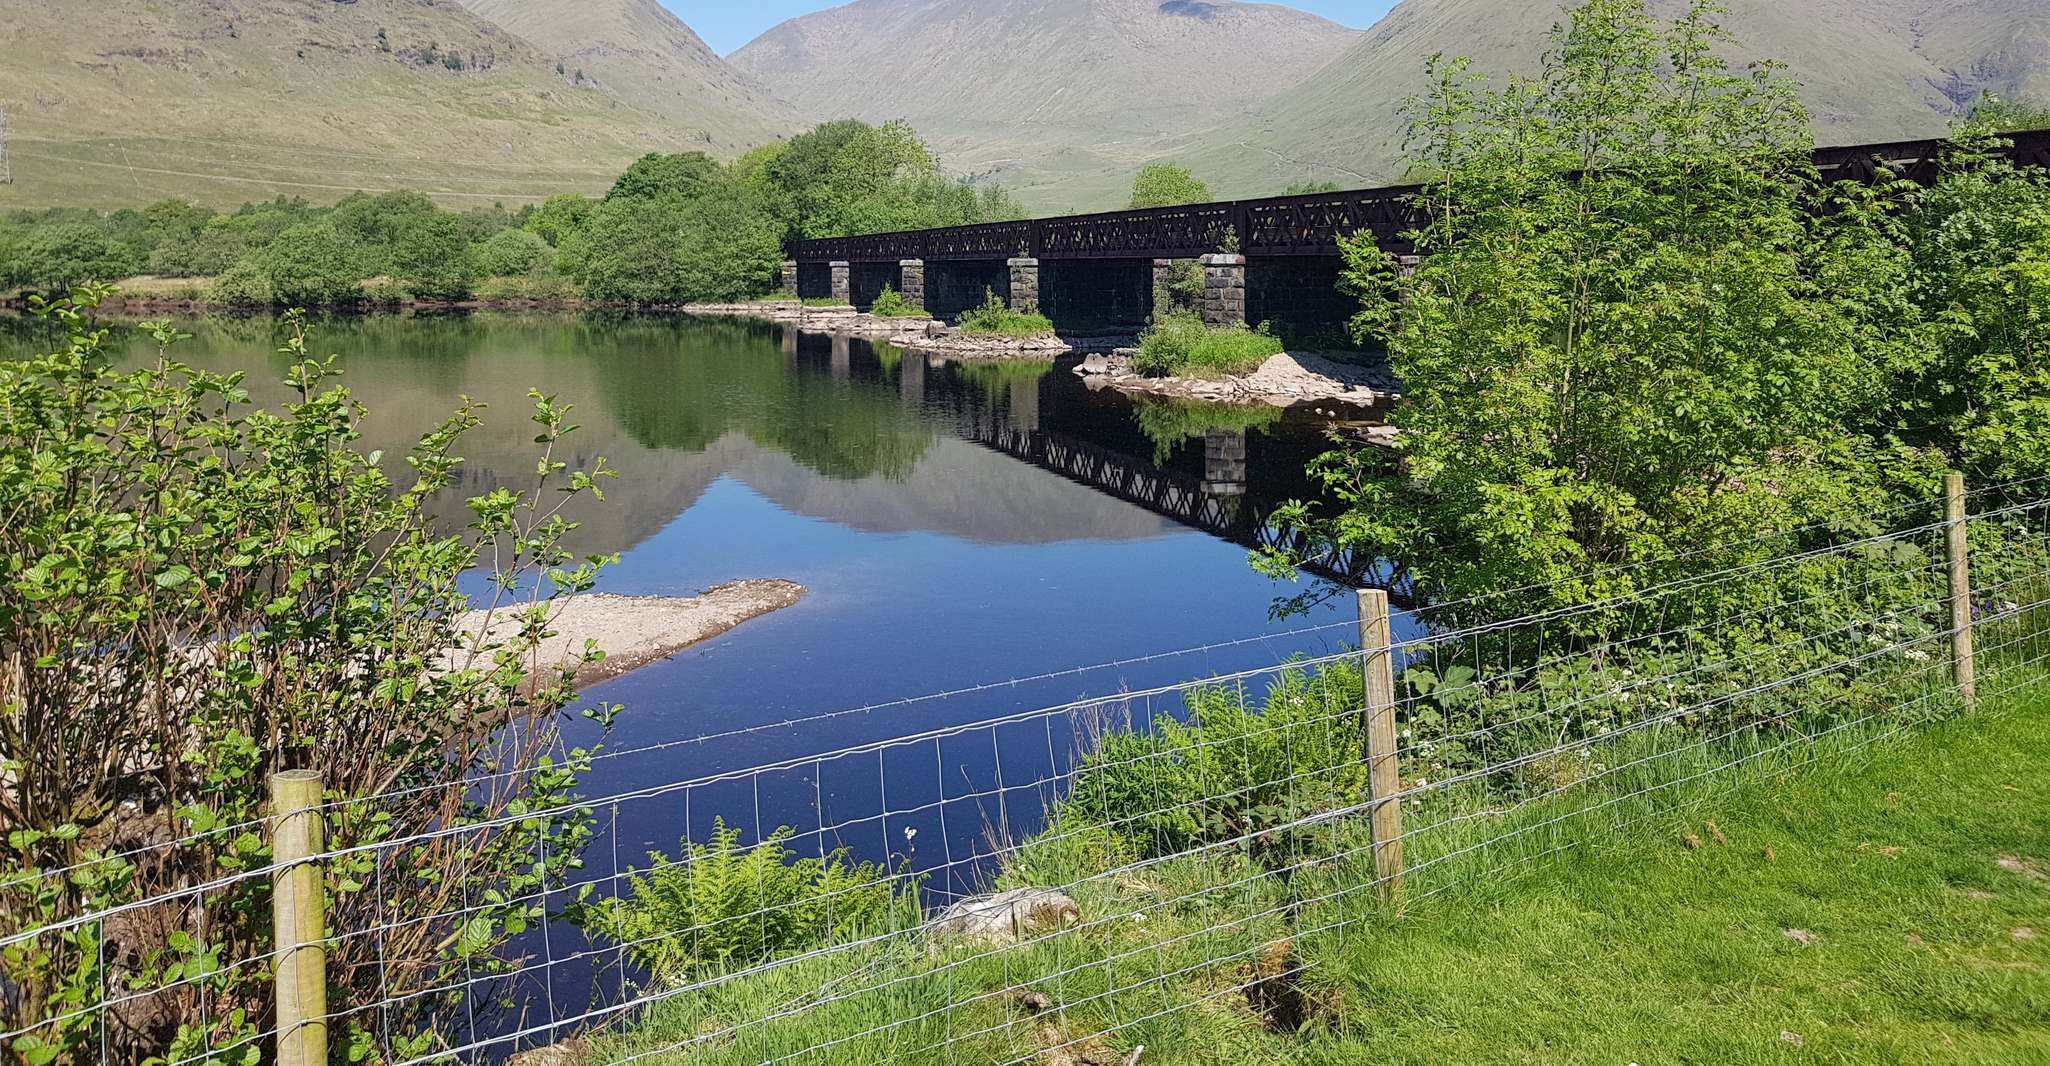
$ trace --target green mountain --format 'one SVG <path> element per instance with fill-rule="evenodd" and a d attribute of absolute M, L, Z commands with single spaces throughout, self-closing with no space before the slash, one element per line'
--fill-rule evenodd
<path fill-rule="evenodd" d="M 1359 32 L 1291 8 L 1267 4 L 1170 0 L 860 0 L 783 23 L 729 57 L 729 61 L 816 119 L 856 117 L 874 121 L 905 118 L 930 139 L 953 171 L 994 178 L 1037 209 L 1057 209 L 1083 201 L 1100 204 L 1147 159 L 1170 153 L 1197 132 L 1241 120 L 1259 103 L 1294 90 L 1361 38 Z"/>
<path fill-rule="evenodd" d="M 2003 94 L 2043 94 L 2050 89 L 2050 0 L 1730 0 L 1727 23 L 1742 41 L 1733 58 L 1777 57 L 1802 81 L 1819 143 L 1842 144 L 1939 135 L 1951 119 L 1987 89 Z M 1563 4 L 1483 0 L 1405 0 L 1347 53 L 1247 120 L 1197 138 L 1184 155 L 1224 195 L 1268 195 L 1295 181 L 1327 180 L 1349 185 L 1384 183 L 1400 174 L 1403 101 L 1421 87 L 1423 57 L 1436 53 L 1471 56 L 1481 70 L 1534 70 L 1551 26 L 1565 17 Z M 1654 10 L 1676 15 L 1680 0 L 1656 0 Z"/>
<path fill-rule="evenodd" d="M 553 56 L 573 74 L 579 70 L 600 87 L 702 137 L 705 149 L 719 155 L 731 155 L 777 136 L 796 132 L 801 123 L 795 110 L 718 57 L 691 28 L 656 0 L 459 0 L 471 12 L 523 38 Z"/>
<path fill-rule="evenodd" d="M 651 23 L 652 0 L 590 0 L 570 27 L 534 31 L 545 43 L 446 0 L 0 0 L 0 30 L 9 44 L 0 67 L 0 101 L 8 111 L 14 184 L 0 186 L 0 208 L 57 205 L 115 206 L 175 195 L 222 205 L 283 195 L 330 201 L 356 190 L 419 188 L 456 207 L 529 201 L 564 191 L 602 192 L 628 161 L 650 150 L 704 149 L 729 156 L 790 129 L 793 120 L 716 59 L 679 22 Z M 481 2 L 516 26 L 528 22 L 516 12 L 571 11 L 571 4 Z M 647 41 L 627 55 L 606 42 L 644 30 Z"/>

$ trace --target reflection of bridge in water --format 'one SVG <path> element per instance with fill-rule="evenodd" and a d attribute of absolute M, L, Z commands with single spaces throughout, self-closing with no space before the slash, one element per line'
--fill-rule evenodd
<path fill-rule="evenodd" d="M 963 437 L 1174 521 L 1252 550 L 1280 549 L 1299 555 L 1307 554 L 1308 541 L 1298 532 L 1276 527 L 1266 519 L 1281 503 L 1248 495 L 1246 430 L 1214 429 L 1204 435 L 1205 475 L 1199 479 L 1167 471 L 1150 461 L 1060 434 L 1001 421 L 986 411 L 980 417 L 962 418 L 958 430 Z M 1370 555 L 1349 553 L 1303 566 L 1307 573 L 1349 587 L 1386 584 L 1388 568 Z"/>
<path fill-rule="evenodd" d="M 930 364 L 923 352 L 899 352 L 895 381 L 903 404 L 925 409 L 956 436 L 1177 523 L 1253 551 L 1279 550 L 1299 558 L 1314 558 L 1299 568 L 1307 574 L 1348 588 L 1389 587 L 1392 568 L 1370 553 L 1320 554 L 1306 535 L 1268 521 L 1286 499 L 1254 490 L 1247 429 L 1213 428 L 1202 435 L 1203 459 L 1201 476 L 1168 469 L 1160 462 L 1069 433 L 1042 428 L 1043 402 L 1072 417 L 1077 409 L 1055 384 L 1056 399 L 1042 396 L 1049 383 L 1046 375 L 1021 375 L 987 389 L 969 388 L 951 377 L 934 382 L 940 364 Z M 824 367 L 836 381 L 851 378 L 858 341 L 843 333 L 829 336 Z M 785 326 L 781 339 L 786 358 L 797 359 L 799 330 Z M 1131 418 L 1131 408 L 1122 408 L 1118 420 Z M 1077 392 L 1087 391 L 1068 378 Z"/>

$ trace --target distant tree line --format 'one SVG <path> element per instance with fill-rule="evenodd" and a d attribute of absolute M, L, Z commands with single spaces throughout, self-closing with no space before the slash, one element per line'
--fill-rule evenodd
<path fill-rule="evenodd" d="M 647 155 L 630 166 L 602 198 L 568 194 L 513 211 L 501 205 L 453 212 L 421 192 L 358 193 L 330 207 L 285 197 L 223 213 L 176 199 L 114 212 L 64 208 L 0 213 L 0 292 L 20 289 L 56 294 L 86 282 L 133 278 L 206 279 L 209 299 L 221 304 L 300 306 L 471 298 L 585 299 L 629 304 L 745 299 L 776 287 L 785 240 L 1022 218 L 1022 208 L 1003 191 L 942 176 L 938 158 L 907 124 L 840 121 L 723 163 L 701 152 Z"/>

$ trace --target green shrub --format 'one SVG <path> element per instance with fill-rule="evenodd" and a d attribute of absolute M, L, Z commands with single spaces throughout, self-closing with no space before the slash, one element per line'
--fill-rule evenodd
<path fill-rule="evenodd" d="M 1363 742 L 1356 710 L 1363 697 L 1359 669 L 1341 662 L 1316 671 L 1287 671 L 1278 676 L 1260 700 L 1238 685 L 1191 690 L 1186 720 L 1163 715 L 1144 732 L 1113 728 L 1085 760 L 1059 813 L 1059 833 L 1096 825 L 1112 832 L 1130 852 L 1160 857 L 1205 844 L 1229 840 L 1351 803 L 1364 792 L 1367 770 L 1360 757 Z"/>
<path fill-rule="evenodd" d="M 1022 313 L 1013 310 L 991 290 L 986 290 L 986 299 L 982 306 L 964 313 L 959 320 L 960 329 L 967 334 L 1005 337 L 1021 339 L 1053 334 L 1053 323 L 1043 315 Z"/>
<path fill-rule="evenodd" d="M 247 257 L 235 263 L 214 280 L 208 294 L 209 302 L 226 307 L 254 308 L 271 306 L 273 299 L 273 293 L 267 272 L 254 257 Z"/>
<path fill-rule="evenodd" d="M 1133 359 L 1133 367 L 1144 375 L 1212 377 L 1249 371 L 1285 349 L 1282 342 L 1267 332 L 1265 325 L 1257 331 L 1242 327 L 1209 328 L 1194 313 L 1176 312 L 1159 319 L 1142 337 L 1139 354 Z"/>
<path fill-rule="evenodd" d="M 331 941 L 328 989 L 342 1046 L 371 1037 L 354 1019 L 380 1000 L 396 1012 L 380 1022 L 393 1059 L 416 1056 L 463 994 L 463 976 L 508 971 L 507 940 L 547 917 L 535 893 L 568 877 L 595 821 L 568 806 L 590 754 L 562 737 L 561 722 L 585 704 L 572 687 L 579 662 L 557 669 L 543 645 L 566 597 L 591 588 L 603 561 L 581 562 L 562 544 L 571 527 L 549 508 L 593 494 L 604 463 L 565 467 L 566 409 L 535 393 L 532 479 L 468 499 L 469 521 L 443 519 L 479 409 L 467 402 L 402 457 L 362 449 L 358 428 L 367 412 L 309 350 L 303 315 L 285 316 L 288 403 L 258 410 L 241 378 L 183 365 L 173 349 L 188 337 L 162 322 L 143 327 L 158 356 L 135 371 L 114 368 L 126 342 L 89 319 L 104 289 L 48 308 L 69 342 L 51 355 L 0 362 L 0 641 L 11 653 L 0 721 L 10 800 L 0 823 L 0 907 L 9 1018 L 35 1022 L 10 1049 L 37 1063 L 166 1062 L 207 1041 L 250 1040 L 275 1024 L 274 989 L 266 968 L 218 961 L 268 958 L 274 949 L 268 877 L 245 878 L 270 860 L 263 834 L 216 831 L 265 818 L 273 773 L 312 768 L 324 778 L 328 912 L 347 922 L 381 914 L 422 916 L 405 942 Z M 183 899 L 178 922 L 137 922 L 123 930 L 118 964 L 91 938 L 36 931 L 152 897 Z M 156 1003 L 148 1026 L 117 1025 L 99 990 L 179 987 L 189 994 Z M 373 845 L 471 824 L 456 853 Z M 473 606 L 519 619 L 502 633 L 469 634 L 460 619 Z M 462 785 L 505 766 L 530 768 L 487 797 Z M 83 751 L 120 751 L 121 759 L 76 759 Z M 602 731 L 616 708 L 593 715 Z"/>
<path fill-rule="evenodd" d="M 458 300 L 468 297 L 476 279 L 476 268 L 471 258 L 469 245 L 463 233 L 462 221 L 457 215 L 441 212 L 416 219 L 401 232 L 391 256 L 392 275 L 401 282 L 411 297 L 432 300 Z"/>
<path fill-rule="evenodd" d="M 1171 261 L 1166 287 L 1154 294 L 1154 321 L 1160 321 L 1176 313 L 1194 313 L 1199 311 L 1204 289 L 1204 270 L 1200 259 L 1179 259 Z"/>
<path fill-rule="evenodd" d="M 887 284 L 870 309 L 870 314 L 876 317 L 888 319 L 903 318 L 921 318 L 928 317 L 925 311 L 908 305 L 901 294 Z"/>
<path fill-rule="evenodd" d="M 818 947 L 870 926 L 889 912 L 893 898 L 889 871 L 874 864 L 849 865 L 844 848 L 822 859 L 800 858 L 786 845 L 794 831 L 784 826 L 753 847 L 741 847 L 742 831 L 719 820 L 708 844 L 684 843 L 684 855 L 676 861 L 659 852 L 650 853 L 651 872 L 629 877 L 631 893 L 599 904 L 593 926 L 621 943 L 658 983 L 673 984 L 699 974 L 725 972 L 789 953 Z"/>
<path fill-rule="evenodd" d="M 124 243 L 111 239 L 98 227 L 84 223 L 67 223 L 31 228 L 20 242 L 15 254 L 19 260 L 7 271 L 26 287 L 61 292 L 88 282 L 110 282 L 137 273 L 146 264 L 146 257 Z"/>
<path fill-rule="evenodd" d="M 476 246 L 475 263 L 480 276 L 487 278 L 519 277 L 530 274 L 552 262 L 554 255 L 553 247 L 542 237 L 526 230 L 501 230 Z"/>
<path fill-rule="evenodd" d="M 269 281 L 274 303 L 302 306 L 330 305 L 356 302 L 362 296 L 359 282 L 364 278 L 359 247 L 332 223 L 307 223 L 288 228 L 263 253 L 263 268 Z"/>
<path fill-rule="evenodd" d="M 1130 209 L 1143 209 L 1208 202 L 1212 197 L 1206 183 L 1197 178 L 1189 168 L 1172 164 L 1152 164 L 1143 168 L 1136 176 L 1129 204 Z"/>

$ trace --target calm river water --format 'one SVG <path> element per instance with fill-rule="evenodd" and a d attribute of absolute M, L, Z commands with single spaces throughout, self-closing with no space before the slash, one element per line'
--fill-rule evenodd
<path fill-rule="evenodd" d="M 601 585 L 613 593 L 686 595 L 733 579 L 786 577 L 810 588 L 804 602 L 589 693 L 627 708 L 608 746 L 621 751 L 730 732 L 719 741 L 606 759 L 584 791 L 605 796 L 1076 699 L 1176 682 L 1338 649 L 1351 639 L 1349 596 L 1285 621 L 1269 620 L 1273 604 L 1310 586 L 1274 582 L 1250 569 L 1245 548 L 1185 523 L 1191 513 L 1248 513 L 1309 491 L 1302 465 L 1327 446 L 1322 424 L 1276 419 L 1240 433 L 1188 408 L 1146 407 L 1089 388 L 1065 365 L 931 365 L 920 355 L 761 324 L 654 317 L 473 314 L 469 316 L 343 318 L 320 323 L 315 350 L 339 355 L 345 382 L 371 410 L 366 443 L 394 457 L 465 394 L 490 403 L 486 427 L 466 443 L 462 496 L 524 481 L 534 462 L 526 390 L 535 387 L 577 407 L 572 462 L 603 454 L 623 475 L 604 506 L 583 513 L 580 550 L 623 554 Z M 867 781 L 757 780 L 621 806 L 599 842 L 631 861 L 688 833 L 702 841 L 715 814 L 747 826 L 846 824 L 833 840 L 872 860 L 903 850 L 903 829 L 918 829 L 919 865 L 988 848 L 984 829 L 997 821 L 1029 833 L 1041 812 L 1029 793 L 943 822 L 949 797 L 985 793 L 1006 769 L 1014 781 L 1049 775 L 1050 746 L 1034 732 L 1007 753 L 986 734 L 971 751 L 937 747 L 914 764 L 870 759 Z M 186 321 L 185 362 L 247 373 L 259 402 L 282 401 L 284 361 L 270 319 Z M 1230 641 L 1234 646 L 905 704 L 895 700 Z M 53 339 L 39 323 L 0 318 L 0 357 L 41 350 Z M 972 890 L 972 876 L 958 865 L 932 887 L 941 894 Z M 756 727 L 874 704 L 895 704 L 793 727 Z M 1082 481 L 1047 468 L 1053 455 L 1088 459 Z M 887 787 L 889 808 L 925 811 L 868 822 Z M 1174 505 L 1133 502 L 1165 483 Z M 147 343 L 134 337 L 127 357 L 148 358 Z M 834 791 L 830 814 L 815 796 Z"/>

